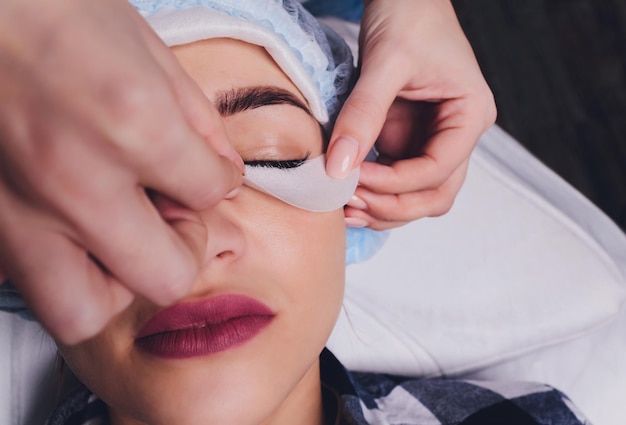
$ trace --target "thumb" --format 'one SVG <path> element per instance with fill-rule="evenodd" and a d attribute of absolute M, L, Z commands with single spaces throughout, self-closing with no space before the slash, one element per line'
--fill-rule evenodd
<path fill-rule="evenodd" d="M 392 66 L 389 61 L 379 61 L 374 59 L 363 63 L 360 76 L 356 84 L 341 110 L 335 124 L 328 149 L 326 170 L 328 175 L 335 178 L 345 178 L 350 171 L 361 163 L 374 144 L 386 120 L 388 110 L 399 92 L 406 82 Z"/>

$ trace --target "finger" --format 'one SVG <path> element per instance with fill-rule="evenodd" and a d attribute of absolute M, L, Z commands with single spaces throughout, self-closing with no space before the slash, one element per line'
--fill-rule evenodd
<path fill-rule="evenodd" d="M 144 162 L 145 166 L 139 171 L 139 183 L 156 190 L 195 210 L 208 208 L 223 199 L 225 195 L 241 185 L 243 171 L 241 158 L 236 154 L 239 162 L 235 162 L 230 152 L 224 152 L 231 157 L 223 156 L 189 126 L 184 118 L 177 111 L 173 113 L 180 119 L 170 121 L 168 131 L 161 134 L 162 140 L 155 140 L 155 146 L 165 147 L 145 154 L 152 156 L 151 161 Z M 208 137 L 213 141 L 221 139 L 227 140 L 220 116 L 213 116 L 212 133 Z M 205 116 L 208 121 L 212 117 L 208 112 Z"/>
<path fill-rule="evenodd" d="M 381 61 L 374 52 L 363 64 L 361 73 L 355 86 L 342 108 L 335 123 L 328 150 L 327 172 L 331 177 L 341 178 L 345 177 L 349 171 L 362 162 L 380 133 L 386 118 L 388 110 L 407 77 L 397 71 L 405 69 L 398 64 L 397 56 Z"/>
<path fill-rule="evenodd" d="M 186 126 L 177 127 L 178 133 L 169 137 L 181 141 L 180 146 L 149 153 L 152 157 L 149 162 L 145 162 L 138 171 L 138 181 L 141 185 L 155 190 L 194 210 L 200 210 L 208 208 L 220 201 L 229 193 L 241 185 L 243 180 L 241 170 L 234 164 L 232 160 L 218 154 L 210 146 Z"/>
<path fill-rule="evenodd" d="M 180 236 L 165 223 L 133 176 L 126 172 L 116 173 L 118 169 L 97 163 L 101 158 L 86 151 L 85 145 L 70 142 L 63 152 L 67 157 L 78 159 L 58 168 L 54 179 L 48 179 L 40 185 L 46 193 L 63 195 L 55 197 L 53 206 L 41 213 L 49 216 L 51 210 L 59 222 L 63 224 L 64 231 L 98 259 L 114 277 L 129 289 L 161 305 L 168 304 L 183 296 L 190 290 L 198 271 L 200 260 L 194 256 L 194 252 Z M 21 217 L 15 217 L 3 224 L 3 229 L 8 229 L 10 224 L 20 222 Z M 75 176 L 84 176 L 84 169 L 89 171 L 89 179 L 82 177 L 77 180 Z M 164 166 L 166 174 L 171 170 Z M 226 158 L 222 161 L 230 163 Z"/>
<path fill-rule="evenodd" d="M 417 157 L 421 154 L 430 136 L 437 105 L 431 102 L 411 101 L 400 98 L 396 98 L 389 109 L 385 123 L 376 141 L 376 149 L 379 153 L 377 162 L 390 164 L 398 160 Z"/>
<path fill-rule="evenodd" d="M 399 194 L 437 188 L 449 179 L 452 175 L 469 157 L 483 131 L 481 126 L 466 124 L 465 118 L 454 115 L 445 122 L 443 128 L 433 135 L 424 148 L 422 153 L 419 157 L 397 161 L 390 166 L 367 162 L 362 164 L 359 181 L 362 186 L 366 187 L 374 192 L 392 194 Z"/>
<path fill-rule="evenodd" d="M 347 207 L 345 211 L 345 218 L 346 226 L 351 227 L 367 227 L 374 230 L 381 231 L 401 227 L 409 222 L 403 221 L 398 221 L 384 220 L 373 217 L 365 211 Z"/>
<path fill-rule="evenodd" d="M 193 80 L 184 70 L 169 48 L 163 42 L 142 17 L 137 14 L 137 23 L 141 29 L 147 45 L 155 59 L 165 73 L 171 84 L 184 116 L 194 130 L 207 141 L 219 154 L 228 158 L 238 167 L 242 174 L 244 169 L 243 161 L 228 139 L 221 122 L 221 118 L 216 109 Z"/>
<path fill-rule="evenodd" d="M 437 188 L 399 194 L 379 194 L 362 187 L 357 188 L 355 195 L 361 202 L 360 208 L 354 208 L 354 201 L 349 204 L 350 210 L 347 215 L 368 220 L 367 226 L 376 229 L 389 228 L 387 222 L 397 222 L 404 223 L 424 217 L 440 216 L 449 211 L 453 204 L 455 197 L 463 183 L 467 172 L 468 163 L 466 162 L 454 172 L 446 182 Z"/>
<path fill-rule="evenodd" d="M 359 184 L 363 187 L 380 194 L 401 194 L 436 189 L 449 179 L 454 170 L 450 171 L 443 168 L 436 159 L 426 156 L 405 160 L 397 161 L 390 165 L 386 165 L 366 162 L 362 164 Z"/>
<path fill-rule="evenodd" d="M 103 202 L 98 205 L 92 205 L 75 220 L 82 244 L 89 247 L 90 251 L 126 286 L 133 292 L 139 294 L 160 305 L 166 305 L 186 295 L 195 281 L 203 252 L 197 252 L 195 244 L 187 245 L 188 240 L 183 238 L 167 225 L 141 188 L 132 189 L 121 192 L 114 202 Z"/>
<path fill-rule="evenodd" d="M 161 192 L 183 204 L 195 209 L 207 208 L 220 200 L 229 192 L 240 185 L 243 166 L 240 159 L 229 145 L 221 119 L 208 102 L 199 103 L 199 90 L 190 80 L 171 53 L 140 17 L 135 19 L 145 40 L 151 40 L 148 44 L 134 46 L 135 56 L 134 60 L 143 63 L 143 69 L 131 68 L 120 82 L 128 90 L 122 91 L 110 107 L 112 122 L 104 122 L 111 133 L 109 137 L 122 147 L 122 156 L 126 166 L 136 174 L 140 183 Z M 204 117 L 203 135 L 196 130 L 186 116 L 183 106 L 192 104 L 201 105 L 203 110 L 194 114 Z M 205 140 L 203 136 L 211 138 L 223 153 Z M 196 100 L 180 102 L 188 95 Z M 224 155 L 240 161 L 237 165 Z"/>
<path fill-rule="evenodd" d="M 132 300 L 132 294 L 111 276 L 103 272 L 89 257 L 84 250 L 63 235 L 39 231 L 25 230 L 19 239 L 28 242 L 29 250 L 22 250 L 18 258 L 14 258 L 14 266 L 12 270 L 13 282 L 17 287 L 34 314 L 54 337 L 66 344 L 73 344 L 95 335 L 107 324 L 110 318 L 127 307 Z"/>
<path fill-rule="evenodd" d="M 185 208 L 172 200 L 156 193 L 150 198 L 161 216 L 183 240 L 191 251 L 197 263 L 199 264 L 204 261 L 206 251 L 208 234 L 207 229 L 204 223 L 198 213 Z"/>

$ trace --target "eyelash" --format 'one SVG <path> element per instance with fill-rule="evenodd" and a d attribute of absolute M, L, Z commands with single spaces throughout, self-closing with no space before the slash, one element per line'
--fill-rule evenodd
<path fill-rule="evenodd" d="M 296 168 L 302 165 L 308 158 L 310 154 L 308 152 L 304 157 L 299 159 L 281 160 L 254 160 L 244 161 L 244 164 L 248 166 L 255 167 L 275 168 L 282 169 L 289 169 Z"/>

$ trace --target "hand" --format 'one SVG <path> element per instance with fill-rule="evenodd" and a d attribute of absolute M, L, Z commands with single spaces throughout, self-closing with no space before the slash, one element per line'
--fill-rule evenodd
<path fill-rule="evenodd" d="M 126 0 L 88 0 L 34 1 L 6 0 L 0 4 L 0 269 L 0 274 L 9 276 L 43 325 L 64 344 L 76 343 L 95 334 L 138 293 L 161 305 L 171 303 L 191 289 L 203 254 L 200 244 L 186 240 L 163 221 L 143 189 L 147 187 L 193 209 L 207 208 L 239 185 L 244 164 L 230 145 L 215 111 L 169 51 Z"/>
<path fill-rule="evenodd" d="M 331 139 L 327 172 L 332 176 L 341 177 L 363 160 L 374 143 L 381 155 L 377 163 L 364 162 L 361 167 L 360 185 L 345 211 L 347 224 L 382 229 L 391 228 L 422 217 L 442 215 L 449 210 L 465 178 L 469 157 L 480 135 L 495 122 L 496 110 L 493 96 L 482 75 L 472 50 L 459 24 L 450 0 L 373 0 L 366 3 L 360 33 L 360 76 L 353 91 L 339 114 Z"/>

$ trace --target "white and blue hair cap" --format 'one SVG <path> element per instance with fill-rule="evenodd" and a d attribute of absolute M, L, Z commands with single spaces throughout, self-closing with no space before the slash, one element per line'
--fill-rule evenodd
<path fill-rule="evenodd" d="M 363 262 L 373 257 L 384 244 L 392 230 L 378 231 L 367 228 L 348 227 L 346 233 L 346 244 L 347 248 L 346 253 L 346 265 L 348 265 Z"/>
<path fill-rule="evenodd" d="M 298 2 L 286 0 L 130 0 L 131 4 L 137 9 L 168 47 L 206 39 L 223 37 L 236 39 L 264 47 L 273 59 L 303 94 L 315 118 L 323 125 L 331 125 L 341 105 L 341 99 L 349 90 L 354 69 L 352 55 L 349 48 L 335 33 L 312 16 Z"/>

